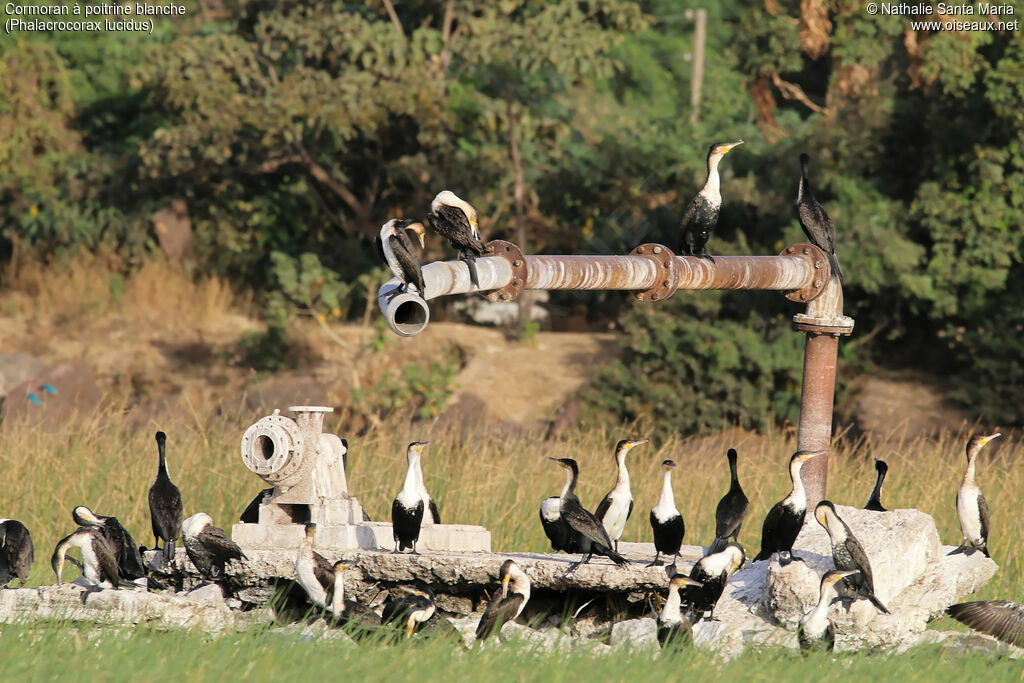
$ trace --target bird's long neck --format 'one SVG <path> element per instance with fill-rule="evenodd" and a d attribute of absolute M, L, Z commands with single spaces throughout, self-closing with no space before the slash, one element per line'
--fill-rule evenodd
<path fill-rule="evenodd" d="M 721 155 L 713 154 L 708 158 L 707 171 L 707 176 L 705 184 L 702 191 L 703 193 L 711 196 L 720 198 L 720 177 L 718 169 L 719 163 L 722 157 Z"/>
<path fill-rule="evenodd" d="M 566 482 L 560 495 L 561 500 L 565 500 L 568 496 L 574 495 L 574 492 L 577 481 L 577 477 L 571 470 L 567 469 L 566 472 Z"/>
<path fill-rule="evenodd" d="M 335 574 L 334 591 L 332 605 L 332 612 L 336 617 L 342 614 L 345 608 L 344 597 L 344 583 L 341 571 L 336 571 Z"/>
<path fill-rule="evenodd" d="M 800 464 L 799 462 L 790 467 L 790 472 L 792 483 L 792 488 L 788 498 L 794 502 L 806 504 L 806 495 L 805 490 L 800 473 Z"/>
<path fill-rule="evenodd" d="M 674 495 L 671 482 L 671 470 L 665 469 L 663 476 L 663 484 L 658 506 L 668 506 L 675 507 L 674 499 Z"/>
<path fill-rule="evenodd" d="M 976 487 L 977 485 L 975 480 L 976 468 L 977 451 L 974 451 L 968 454 L 968 464 L 963 477 L 962 482 L 962 487 Z"/>
<path fill-rule="evenodd" d="M 805 196 L 811 194 L 808 177 L 807 165 L 806 161 L 801 160 L 801 177 L 799 181 L 797 203 L 803 202 Z"/>
<path fill-rule="evenodd" d="M 804 622 L 816 622 L 824 619 L 827 614 L 828 607 L 830 602 L 830 586 L 825 586 L 821 588 L 818 602 L 805 619 Z"/>
<path fill-rule="evenodd" d="M 739 488 L 738 474 L 737 467 L 737 459 L 738 458 L 734 457 L 729 458 L 730 476 L 731 484 L 730 482 L 731 489 L 735 490 Z"/>
<path fill-rule="evenodd" d="M 403 489 L 411 493 L 417 491 L 417 485 L 420 481 L 419 477 L 418 464 L 419 458 L 414 452 L 408 455 L 408 467 Z"/>
<path fill-rule="evenodd" d="M 681 607 L 681 598 L 679 586 L 673 584 L 669 589 L 666 601 L 660 614 L 660 620 L 664 623 L 678 622 L 682 620 Z"/>
<path fill-rule="evenodd" d="M 616 452 L 617 472 L 616 488 L 624 487 L 628 489 L 630 485 L 629 475 L 625 462 L 628 449 L 624 448 Z"/>
<path fill-rule="evenodd" d="M 166 460 L 166 449 L 165 444 L 161 443 L 158 446 L 158 477 L 162 476 L 169 479 L 169 477 Z"/>
<path fill-rule="evenodd" d="M 886 473 L 884 470 L 878 470 L 877 476 L 875 484 L 870 496 L 869 500 L 876 501 L 880 501 L 880 495 L 883 483 Z"/>

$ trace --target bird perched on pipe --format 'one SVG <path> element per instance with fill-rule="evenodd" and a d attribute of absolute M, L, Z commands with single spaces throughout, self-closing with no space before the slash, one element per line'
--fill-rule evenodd
<path fill-rule="evenodd" d="M 680 226 L 681 236 L 680 255 L 689 255 L 712 258 L 706 254 L 705 247 L 718 222 L 722 202 L 720 188 L 720 178 L 718 167 L 721 160 L 729 151 L 742 144 L 742 140 L 728 143 L 715 143 L 710 146 L 707 157 L 707 175 L 705 184 L 689 203 L 682 217 Z"/>
<path fill-rule="evenodd" d="M 578 476 L 578 466 L 576 460 L 569 458 L 550 458 L 566 471 L 566 482 L 560 497 L 560 514 L 572 530 L 578 534 L 579 551 L 583 556 L 580 561 L 570 567 L 564 575 L 567 575 L 583 564 L 588 563 L 593 554 L 604 555 L 618 565 L 626 564 L 626 560 L 613 550 L 611 541 L 604 527 L 595 515 L 584 509 L 575 493 Z"/>
<path fill-rule="evenodd" d="M 633 448 L 648 443 L 648 439 L 630 440 L 619 440 L 615 450 L 615 458 L 617 466 L 617 481 L 611 490 L 602 500 L 595 512 L 595 516 L 600 519 L 613 543 L 617 552 L 619 540 L 624 532 L 626 524 L 633 510 L 633 499 L 630 487 L 629 473 L 626 467 L 626 457 Z"/>
<path fill-rule="evenodd" d="M 731 536 L 733 541 L 737 541 L 741 526 L 748 509 L 749 502 L 743 491 L 738 479 L 737 468 L 738 455 L 735 449 L 729 449 L 727 455 L 730 471 L 730 487 L 726 494 L 721 498 L 716 508 L 716 537 L 710 545 L 708 555 L 722 551 Z"/>
<path fill-rule="evenodd" d="M 485 246 L 482 242 L 478 227 L 477 212 L 475 208 L 449 190 L 444 190 L 436 195 L 431 204 L 431 211 L 426 217 L 436 232 L 446 239 L 457 250 L 460 259 L 464 260 L 468 267 L 472 284 L 479 289 L 479 282 L 475 262 L 476 258 L 484 254 Z"/>
<path fill-rule="evenodd" d="M 990 515 L 987 502 L 975 480 L 977 456 L 985 445 L 994 439 L 1000 437 L 1000 432 L 985 436 L 976 436 L 969 440 L 966 450 L 968 464 L 956 497 L 956 506 L 963 537 L 962 543 L 947 555 L 963 553 L 970 555 L 980 549 L 986 557 L 990 557 L 987 546 L 990 528 Z"/>
<path fill-rule="evenodd" d="M 552 550 L 557 551 L 561 550 L 569 554 L 579 553 L 579 535 L 572 529 L 561 515 L 560 510 L 560 496 L 545 498 L 541 503 L 540 510 L 540 517 L 543 529 L 551 544 Z"/>
<path fill-rule="evenodd" d="M 801 176 L 798 186 L 797 209 L 798 219 L 805 234 L 812 244 L 823 250 L 829 258 L 831 273 L 840 280 L 844 280 L 844 274 L 835 254 L 835 230 L 832 222 L 824 208 L 816 199 L 808 181 L 808 168 L 809 156 L 803 152 L 799 157 L 801 169 Z"/>
<path fill-rule="evenodd" d="M 835 568 L 842 571 L 857 570 L 857 574 L 845 578 L 844 582 L 856 595 L 866 598 L 880 611 L 887 614 L 891 613 L 875 595 L 872 572 L 868 556 L 848 525 L 841 519 L 830 501 L 824 500 L 819 503 L 814 510 L 815 518 L 825 529 L 829 535 Z"/>
<path fill-rule="evenodd" d="M 419 254 L 415 245 L 418 240 L 420 252 L 424 247 L 425 227 L 422 222 L 414 219 L 399 220 L 391 219 L 382 226 L 377 242 L 380 255 L 391 271 L 403 284 L 398 288 L 390 292 L 389 297 L 408 291 L 411 286 L 420 296 L 424 296 L 425 288 Z"/>

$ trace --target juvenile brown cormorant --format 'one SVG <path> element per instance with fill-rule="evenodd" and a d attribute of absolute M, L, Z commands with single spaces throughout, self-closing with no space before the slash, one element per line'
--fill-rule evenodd
<path fill-rule="evenodd" d="M 883 483 L 886 476 L 888 467 L 886 462 L 876 458 L 874 461 L 877 474 L 875 485 L 865 506 L 864 510 L 883 512 L 888 511 L 881 504 L 880 496 Z"/>
<path fill-rule="evenodd" d="M 680 591 L 687 586 L 698 588 L 702 587 L 700 583 L 682 575 L 675 575 L 670 581 L 666 601 L 658 617 L 658 630 L 657 635 L 659 643 L 663 649 L 688 645 L 692 643 L 692 630 L 690 624 L 683 616 L 681 609 L 682 601 Z"/>
<path fill-rule="evenodd" d="M 847 577 L 857 573 L 857 570 L 832 570 L 827 572 L 822 576 L 819 589 L 819 599 L 815 607 L 804 615 L 800 620 L 797 633 L 800 646 L 802 650 L 809 650 L 823 647 L 829 650 L 833 649 L 834 639 L 834 627 L 828 620 L 828 608 L 831 603 L 831 595 L 836 583 Z"/>
<path fill-rule="evenodd" d="M 835 231 L 832 221 L 821 204 L 816 200 L 809 184 L 807 172 L 809 156 L 805 152 L 799 156 L 801 168 L 801 176 L 798 187 L 797 210 L 799 221 L 804 232 L 810 242 L 824 251 L 828 257 L 832 273 L 840 280 L 844 280 L 844 274 L 835 255 Z"/>
<path fill-rule="evenodd" d="M 148 495 L 152 527 L 157 547 L 163 540 L 163 559 L 168 564 L 173 561 L 176 541 L 181 532 L 183 507 L 180 491 L 172 482 L 169 476 L 166 463 L 166 435 L 161 431 L 157 431 L 156 436 L 159 457 L 157 474 Z"/>
<path fill-rule="evenodd" d="M 566 482 L 560 497 L 560 514 L 572 530 L 578 534 L 579 552 L 584 555 L 582 559 L 567 570 L 566 576 L 582 564 L 589 562 L 593 554 L 603 555 L 609 558 L 618 565 L 626 564 L 626 560 L 613 550 L 611 541 L 604 527 L 596 517 L 584 508 L 575 494 L 575 488 L 578 477 L 578 466 L 575 460 L 568 458 L 550 458 L 561 466 L 566 472 Z"/>
<path fill-rule="evenodd" d="M 469 269 L 471 281 L 475 287 L 479 288 L 475 259 L 484 254 L 485 246 L 481 241 L 475 208 L 448 190 L 443 190 L 431 202 L 431 212 L 426 217 L 435 231 L 448 240 L 452 247 L 458 251 L 460 259 L 465 261 Z"/>
<path fill-rule="evenodd" d="M 714 621 L 713 610 L 724 591 L 729 579 L 742 565 L 746 558 L 744 549 L 737 542 L 728 542 L 721 551 L 702 557 L 691 569 L 689 578 L 699 583 L 699 587 L 690 585 L 683 588 L 682 601 L 688 603 L 693 616 L 691 624 L 702 618 L 705 612 L 709 613 L 708 621 Z"/>
<path fill-rule="evenodd" d="M 419 254 L 415 245 L 418 240 L 420 252 L 424 247 L 425 227 L 422 222 L 412 219 L 403 220 L 391 219 L 381 227 L 378 243 L 381 256 L 395 276 L 404 283 L 394 293 L 407 291 L 411 285 L 420 296 L 424 296 L 425 288 Z"/>
<path fill-rule="evenodd" d="M 312 603 L 320 609 L 326 609 L 328 604 L 335 589 L 335 573 L 332 564 L 314 550 L 316 524 L 309 523 L 305 525 L 305 537 L 296 555 L 295 566 L 297 581 L 304 590 Z"/>
<path fill-rule="evenodd" d="M 28 529 L 21 521 L 9 519 L 0 519 L 0 588 L 6 587 L 15 576 L 19 579 L 21 587 L 25 586 L 31 566 L 34 561 L 34 546 Z"/>
<path fill-rule="evenodd" d="M 744 143 L 740 140 L 732 143 L 716 143 L 710 146 L 707 158 L 707 177 L 704 186 L 689 203 L 682 218 L 680 227 L 682 235 L 679 255 L 706 256 L 705 246 L 717 224 L 722 203 L 718 167 L 720 161 L 730 150 Z"/>
<path fill-rule="evenodd" d="M 761 550 L 753 561 L 769 560 L 774 552 L 780 553 L 780 565 L 788 565 L 792 560 L 792 547 L 803 525 L 806 511 L 807 499 L 800 472 L 803 464 L 819 453 L 799 451 L 790 457 L 789 472 L 792 484 L 791 491 L 783 500 L 776 503 L 765 518 L 762 529 Z"/>
<path fill-rule="evenodd" d="M 99 530 L 115 553 L 121 578 L 131 580 L 142 578 L 146 576 L 146 572 L 138 546 L 130 534 L 119 522 L 116 517 L 95 515 L 87 506 L 77 506 L 73 511 L 73 518 L 80 527 L 93 527 Z"/>
<path fill-rule="evenodd" d="M 418 540 L 426 506 L 419 488 L 419 477 L 418 462 L 423 451 L 430 442 L 412 442 L 407 448 L 408 468 L 403 487 L 394 500 L 392 506 L 392 517 L 393 535 L 396 545 L 395 553 L 408 548 L 415 554 L 415 547 Z"/>
<path fill-rule="evenodd" d="M 566 521 L 560 515 L 560 497 L 548 497 L 542 501 L 540 508 L 540 517 L 542 525 L 554 551 L 562 551 L 571 554 L 579 553 L 579 535 L 571 529 Z"/>
<path fill-rule="evenodd" d="M 185 520 L 182 527 L 185 548 L 189 558 L 202 575 L 209 580 L 215 580 L 224 577 L 225 567 L 232 559 L 247 559 L 239 546 L 225 534 L 223 530 L 212 525 L 212 519 L 208 514 L 201 512 L 193 515 Z"/>
<path fill-rule="evenodd" d="M 434 614 L 436 610 L 432 591 L 428 589 L 407 588 L 407 595 L 387 602 L 383 609 L 381 619 L 382 625 L 392 625 L 401 629 L 401 633 L 406 637 L 412 636 L 419 626 L 429 620 Z"/>
<path fill-rule="evenodd" d="M 986 557 L 991 557 L 986 545 L 989 539 L 990 521 L 988 503 L 975 481 L 975 472 L 977 456 L 983 446 L 1002 434 L 996 433 L 986 436 L 975 436 L 968 442 L 966 451 L 968 464 L 956 497 L 956 506 L 963 537 L 962 544 L 948 554 L 950 555 L 960 553 L 972 554 L 977 550 L 981 550 Z"/>
<path fill-rule="evenodd" d="M 955 619 L 975 630 L 995 637 L 999 640 L 1018 647 L 1024 647 L 1024 605 L 1012 601 L 994 600 L 992 601 L 979 601 L 955 604 L 947 608 L 947 613 Z"/>
<path fill-rule="evenodd" d="M 368 607 L 352 600 L 344 600 L 344 584 L 343 573 L 349 566 L 340 560 L 332 566 L 334 592 L 330 610 L 332 619 L 335 624 L 351 630 L 360 635 L 368 635 L 374 632 L 381 624 L 381 617 Z"/>
<path fill-rule="evenodd" d="M 91 583 L 100 587 L 117 589 L 121 581 L 114 551 L 99 530 L 93 527 L 79 527 L 76 531 L 59 541 L 51 557 L 51 566 L 56 575 L 58 586 L 62 581 L 62 573 L 68 549 L 77 548 L 81 551 L 83 575 Z"/>
<path fill-rule="evenodd" d="M 837 570 L 858 570 L 857 574 L 844 579 L 845 583 L 858 595 L 871 601 L 877 609 L 886 614 L 891 613 L 875 595 L 871 567 L 867 554 L 846 523 L 840 518 L 831 502 L 824 500 L 817 505 L 814 512 L 815 518 L 827 531 L 830 539 L 834 564 Z"/>
<path fill-rule="evenodd" d="M 677 466 L 673 460 L 664 460 L 662 464 L 663 473 L 663 485 L 658 504 L 651 510 L 650 517 L 656 555 L 650 566 L 660 565 L 660 554 L 664 553 L 671 557 L 674 565 L 675 559 L 679 552 L 685 533 L 685 525 L 684 520 L 675 504 L 671 480 L 671 471 Z"/>
<path fill-rule="evenodd" d="M 748 509 L 748 500 L 739 484 L 737 472 L 737 451 L 730 448 L 727 453 L 730 471 L 730 487 L 726 494 L 721 498 L 716 508 L 716 537 L 709 547 L 708 554 L 720 552 L 724 547 L 730 537 L 736 542 L 744 518 Z"/>
<path fill-rule="evenodd" d="M 516 619 L 522 612 L 530 598 L 531 584 L 529 576 L 512 560 L 508 558 L 501 567 L 499 577 L 501 581 L 500 589 L 493 595 L 476 629 L 476 639 L 482 640 L 499 631 L 505 622 Z"/>
<path fill-rule="evenodd" d="M 625 461 L 628 454 L 634 447 L 647 443 L 647 438 L 638 440 L 619 440 L 615 450 L 615 456 L 617 467 L 617 477 L 615 485 L 598 506 L 595 512 L 595 516 L 600 519 L 614 544 L 617 553 L 618 544 L 633 509 L 633 499 L 630 488 L 630 480 Z"/>

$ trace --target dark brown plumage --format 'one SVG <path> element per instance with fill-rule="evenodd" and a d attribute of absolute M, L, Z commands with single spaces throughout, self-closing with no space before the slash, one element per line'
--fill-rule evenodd
<path fill-rule="evenodd" d="M 181 533 L 183 508 L 180 490 L 174 485 L 169 476 L 166 463 L 166 436 L 163 431 L 158 431 L 155 436 L 158 447 L 158 469 L 156 477 L 148 495 L 152 527 L 157 547 L 163 540 L 163 557 L 166 564 L 173 561 L 176 542 Z"/>
<path fill-rule="evenodd" d="M 995 600 L 993 601 L 979 601 L 955 604 L 947 608 L 947 613 L 955 619 L 979 632 L 994 636 L 999 640 L 1018 647 L 1024 647 L 1024 605 L 1009 601 Z"/>
<path fill-rule="evenodd" d="M 832 222 L 824 208 L 815 198 L 810 186 L 808 178 L 808 168 L 809 156 L 805 153 L 800 155 L 801 175 L 798 187 L 797 210 L 799 221 L 805 234 L 812 244 L 825 251 L 828 257 L 832 273 L 840 280 L 844 280 L 844 274 L 835 254 L 835 230 Z"/>

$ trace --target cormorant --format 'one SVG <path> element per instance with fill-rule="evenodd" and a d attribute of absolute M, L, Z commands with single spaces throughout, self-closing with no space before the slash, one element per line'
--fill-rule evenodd
<path fill-rule="evenodd" d="M 59 541 L 51 557 L 51 566 L 56 575 L 58 586 L 62 581 L 62 573 L 68 549 L 77 548 L 81 551 L 83 576 L 90 582 L 98 586 L 118 589 L 120 582 L 120 577 L 115 553 L 99 529 L 92 527 L 79 527 L 76 531 Z"/>
<path fill-rule="evenodd" d="M 701 618 L 705 612 L 709 613 L 708 621 L 714 621 L 713 610 L 721 596 L 729 579 L 743 564 L 746 558 L 744 549 L 737 542 L 728 542 L 721 551 L 702 557 L 691 569 L 689 578 L 698 583 L 698 586 L 688 585 L 683 588 L 682 600 L 690 605 L 693 615 L 692 624 Z"/>
<path fill-rule="evenodd" d="M 674 575 L 670 581 L 666 601 L 658 617 L 658 628 L 657 637 L 662 648 L 688 645 L 692 643 L 692 630 L 690 624 L 682 615 L 680 590 L 687 586 L 700 588 L 702 584 L 683 575 Z"/>
<path fill-rule="evenodd" d="M 383 609 L 381 619 L 382 625 L 393 625 L 401 629 L 405 637 L 411 637 L 419 625 L 423 624 L 433 616 L 436 610 L 432 592 L 428 589 L 407 588 L 408 594 L 404 597 L 392 599 L 386 603 Z"/>
<path fill-rule="evenodd" d="M 508 559 L 502 564 L 499 575 L 501 582 L 501 587 L 491 598 L 485 611 L 476 629 L 476 638 L 480 640 L 485 639 L 495 632 L 499 631 L 505 622 L 516 619 L 522 612 L 530 598 L 531 584 L 529 576 L 512 560 Z"/>
<path fill-rule="evenodd" d="M 947 608 L 947 613 L 955 619 L 975 630 L 995 637 L 999 640 L 1018 647 L 1024 647 L 1024 605 L 1015 602 L 1000 600 L 979 601 L 955 604 Z"/>
<path fill-rule="evenodd" d="M 460 259 L 465 261 L 469 269 L 471 282 L 475 287 L 480 288 L 474 259 L 484 254 L 485 246 L 481 241 L 477 223 L 477 213 L 475 208 L 447 189 L 435 196 L 431 204 L 431 212 L 426 217 L 435 231 L 448 240 L 452 247 L 458 251 Z"/>
<path fill-rule="evenodd" d="M 801 167 L 801 176 L 798 187 L 797 210 L 799 221 L 804 232 L 810 242 L 824 251 L 827 255 L 830 262 L 831 272 L 840 280 L 844 280 L 844 274 L 835 255 L 835 230 L 832 222 L 824 208 L 815 198 L 808 180 L 807 170 L 809 157 L 806 153 L 802 153 L 799 158 Z"/>
<path fill-rule="evenodd" d="M 679 255 L 706 256 L 705 246 L 717 224 L 721 206 L 720 179 L 718 169 L 719 162 L 730 150 L 744 143 L 740 140 L 732 143 L 716 143 L 710 146 L 707 158 L 707 177 L 704 186 L 689 203 L 681 220 L 682 237 L 679 251 Z"/>
<path fill-rule="evenodd" d="M 818 453 L 799 451 L 790 457 L 789 472 L 792 484 L 790 493 L 781 501 L 775 504 L 765 518 L 762 529 L 761 550 L 753 561 L 769 560 L 774 552 L 780 552 L 779 564 L 786 566 L 793 560 L 792 547 L 803 525 L 806 511 L 807 499 L 801 476 L 802 465 Z"/>
<path fill-rule="evenodd" d="M 305 525 L 305 537 L 296 555 L 295 566 L 297 581 L 304 590 L 312 603 L 320 609 L 326 609 L 331 596 L 335 589 L 335 574 L 332 564 L 314 550 L 316 524 L 310 523 Z"/>
<path fill-rule="evenodd" d="M 147 575 L 138 546 L 130 534 L 119 522 L 116 517 L 95 515 L 87 506 L 77 506 L 73 511 L 73 518 L 80 527 L 94 527 L 100 531 L 114 552 L 118 564 L 120 577 L 130 580 L 143 578 Z"/>
<path fill-rule="evenodd" d="M 825 573 L 821 578 L 819 592 L 819 600 L 814 608 L 805 614 L 800 620 L 797 634 L 799 643 L 802 650 L 810 650 L 824 646 L 828 651 L 832 649 L 834 642 L 834 626 L 829 622 L 827 614 L 832 591 L 836 583 L 846 577 L 857 573 L 857 570 L 832 570 Z"/>
<path fill-rule="evenodd" d="M 435 501 L 426 490 L 422 466 L 422 457 L 416 458 L 416 487 L 421 499 L 424 503 L 424 508 L 423 525 L 441 524 L 441 519 L 438 507 Z M 431 442 L 423 442 L 425 446 Z"/>
<path fill-rule="evenodd" d="M 814 510 L 815 518 L 827 531 L 830 539 L 834 564 L 837 570 L 857 570 L 858 574 L 844 579 L 845 583 L 857 594 L 870 600 L 874 606 L 886 615 L 891 613 L 874 594 L 873 578 L 869 560 L 865 551 L 848 526 L 838 515 L 833 504 L 825 499 L 819 503 Z"/>
<path fill-rule="evenodd" d="M 572 555 L 579 552 L 579 535 L 571 529 L 566 521 L 560 515 L 560 497 L 548 497 L 542 501 L 540 508 L 540 517 L 542 525 L 554 551 L 561 550 Z"/>
<path fill-rule="evenodd" d="M 560 514 L 572 530 L 578 534 L 579 552 L 584 555 L 582 559 L 567 570 L 566 576 L 582 564 L 589 562 L 593 554 L 605 555 L 618 565 L 626 564 L 626 560 L 613 550 L 611 541 L 604 527 L 596 517 L 584 508 L 575 494 L 575 488 L 578 477 L 578 466 L 575 460 L 568 458 L 549 458 L 559 464 L 566 472 L 566 482 L 560 497 Z"/>
<path fill-rule="evenodd" d="M 990 557 L 987 547 L 989 536 L 989 508 L 985 498 L 975 481 L 975 472 L 977 456 L 983 446 L 1002 434 L 996 433 L 986 436 L 975 436 L 968 442 L 966 452 L 968 464 L 956 497 L 956 506 L 963 537 L 962 543 L 948 555 L 960 553 L 972 554 L 977 550 L 981 550 L 986 557 Z"/>
<path fill-rule="evenodd" d="M 415 545 L 418 540 L 426 506 L 419 489 L 418 459 L 429 442 L 412 442 L 407 448 L 408 469 L 403 487 L 394 500 L 392 506 L 392 515 L 393 535 L 396 545 L 395 553 L 410 547 L 415 554 Z"/>
<path fill-rule="evenodd" d="M 262 489 L 251 501 L 240 516 L 238 520 L 242 523 L 256 524 L 259 520 L 259 510 L 266 497 L 273 494 L 274 488 Z"/>
<path fill-rule="evenodd" d="M 0 588 L 6 587 L 16 575 L 19 580 L 23 588 L 34 560 L 34 546 L 28 529 L 22 522 L 11 519 L 0 519 Z"/>
<path fill-rule="evenodd" d="M 349 567 L 344 561 L 339 561 L 332 566 L 334 592 L 330 610 L 331 616 L 334 623 L 361 635 L 368 635 L 374 632 L 381 624 L 381 617 L 368 607 L 352 600 L 345 600 L 343 572 Z"/>
<path fill-rule="evenodd" d="M 153 533 L 156 539 L 155 543 L 156 547 L 163 540 L 163 556 L 165 563 L 170 564 L 174 558 L 176 541 L 181 532 L 183 507 L 180 491 L 172 482 L 168 474 L 166 462 L 166 435 L 161 431 L 157 431 L 155 436 L 158 447 L 159 458 L 157 475 L 149 491 L 149 503 Z"/>
<path fill-rule="evenodd" d="M 886 476 L 888 467 L 886 462 L 876 458 L 874 461 L 877 474 L 876 482 L 864 509 L 869 511 L 886 512 L 887 510 L 881 504 L 880 496 L 883 483 Z"/>
<path fill-rule="evenodd" d="M 404 283 L 391 294 L 408 291 L 410 284 L 420 296 L 424 296 L 425 290 L 421 264 L 414 240 L 418 240 L 421 251 L 424 247 L 425 227 L 422 222 L 412 219 L 403 220 L 391 219 L 381 227 L 378 243 L 380 254 L 394 275 Z"/>
<path fill-rule="evenodd" d="M 222 578 L 227 564 L 234 559 L 240 560 L 247 559 L 239 546 L 225 534 L 223 530 L 212 525 L 212 519 L 207 513 L 199 512 L 186 519 L 182 525 L 184 544 L 188 557 L 203 576 L 211 580 Z"/>
<path fill-rule="evenodd" d="M 716 508 L 716 537 L 709 547 L 708 554 L 720 552 L 724 547 L 730 537 L 736 542 L 744 518 L 748 508 L 748 500 L 739 484 L 737 472 L 737 450 L 729 448 L 727 454 L 730 470 L 731 481 L 729 490 L 720 500 Z"/>
<path fill-rule="evenodd" d="M 671 480 L 671 471 L 677 466 L 673 460 L 664 460 L 662 464 L 663 473 L 663 485 L 660 498 L 656 506 L 650 511 L 650 521 L 653 532 L 654 544 L 656 551 L 656 555 L 650 566 L 660 566 L 660 554 L 664 553 L 673 558 L 673 564 L 680 549 L 685 533 L 685 525 L 684 520 L 675 504 Z"/>
<path fill-rule="evenodd" d="M 620 440 L 616 446 L 615 453 L 615 458 L 617 466 L 617 478 L 614 487 L 602 500 L 595 511 L 595 516 L 600 519 L 614 544 L 617 553 L 618 543 L 633 509 L 633 499 L 630 488 L 630 481 L 625 462 L 626 456 L 634 447 L 647 443 L 647 438 L 638 440 Z"/>

